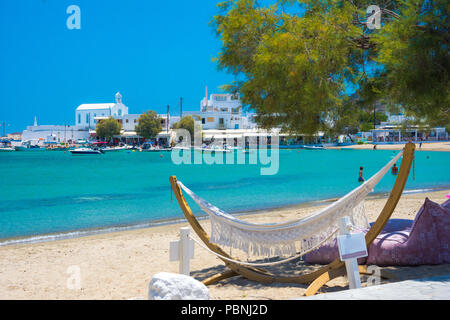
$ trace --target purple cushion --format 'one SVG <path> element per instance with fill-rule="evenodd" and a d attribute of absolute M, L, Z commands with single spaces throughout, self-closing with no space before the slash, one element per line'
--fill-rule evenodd
<path fill-rule="evenodd" d="M 368 249 L 369 257 L 357 259 L 359 264 L 393 265 L 414 265 L 433 264 L 450 263 L 450 252 L 449 248 L 450 238 L 450 207 L 450 201 L 446 201 L 443 205 L 436 204 L 427 198 L 416 216 L 415 220 L 391 219 L 386 225 Z M 339 257 L 337 243 L 334 239 L 333 241 L 311 252 L 304 256 L 305 262 L 313 264 L 327 264 Z"/>
<path fill-rule="evenodd" d="M 312 251 L 304 256 L 304 262 L 311 264 L 326 264 L 330 263 L 334 260 L 339 257 L 338 247 L 336 238 L 328 244 L 323 245 L 317 249 Z M 410 230 L 414 220 L 398 219 L 390 219 L 386 224 L 383 229 L 382 233 L 386 233 L 404 230 Z M 358 261 L 359 264 L 366 264 L 367 260 L 367 257 L 363 258 L 359 258 Z M 363 232 L 367 233 L 368 229 Z M 373 223 L 369 224 L 373 226 Z"/>
<path fill-rule="evenodd" d="M 450 211 L 442 206 L 431 201 L 427 198 L 418 213 L 410 230 L 380 234 L 369 247 L 369 256 L 367 260 L 367 264 L 373 264 L 381 266 L 406 265 L 424 265 L 449 263 L 449 251 Z"/>

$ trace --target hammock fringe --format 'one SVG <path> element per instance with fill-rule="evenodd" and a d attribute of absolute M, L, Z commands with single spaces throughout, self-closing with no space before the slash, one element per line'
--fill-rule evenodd
<path fill-rule="evenodd" d="M 225 212 L 198 196 L 179 181 L 176 183 L 210 216 L 211 228 L 210 240 L 214 243 L 243 251 L 249 256 L 265 257 L 303 255 L 317 248 L 327 242 L 333 240 L 339 229 L 339 221 L 341 217 L 349 216 L 353 225 L 360 229 L 369 229 L 369 224 L 365 214 L 364 199 L 368 195 L 392 166 L 404 154 L 401 152 L 378 172 L 363 184 L 335 202 L 307 217 L 296 221 L 274 224 L 253 224 L 239 219 Z"/>

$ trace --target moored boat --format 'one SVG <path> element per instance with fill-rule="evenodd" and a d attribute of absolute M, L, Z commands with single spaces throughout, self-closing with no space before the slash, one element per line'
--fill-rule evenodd
<path fill-rule="evenodd" d="M 322 146 L 309 146 L 305 145 L 304 144 L 303 149 L 310 150 L 327 150 Z"/>
<path fill-rule="evenodd" d="M 69 151 L 73 154 L 101 154 L 103 153 L 102 150 L 89 148 L 85 147 L 82 147 Z"/>
<path fill-rule="evenodd" d="M 123 146 L 124 147 L 105 147 L 100 149 L 104 152 L 108 152 L 123 151 L 127 150 L 127 147 Z"/>

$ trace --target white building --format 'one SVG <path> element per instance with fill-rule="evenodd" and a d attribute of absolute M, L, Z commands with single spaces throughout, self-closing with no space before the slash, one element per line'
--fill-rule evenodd
<path fill-rule="evenodd" d="M 81 139 L 85 139 L 89 137 L 89 132 L 84 128 L 78 126 L 64 125 L 35 125 L 31 126 L 27 126 L 26 130 L 22 131 L 22 142 L 29 141 L 34 145 L 36 144 L 49 143 L 60 143 L 74 141 Z"/>
<path fill-rule="evenodd" d="M 128 108 L 122 102 L 122 95 L 118 92 L 115 96 L 115 103 L 85 104 L 80 105 L 76 110 L 75 115 L 75 125 L 38 125 L 35 117 L 34 126 L 29 126 L 22 132 L 22 141 L 30 141 L 34 144 L 41 143 L 51 143 L 74 142 L 78 140 L 84 140 L 90 138 L 90 133 L 95 132 L 96 125 L 99 120 L 108 118 L 111 116 L 118 118 L 128 114 Z"/>
<path fill-rule="evenodd" d="M 95 135 L 95 130 L 98 122 L 105 119 L 112 117 L 118 120 L 122 126 L 121 136 L 131 138 L 136 136 L 135 128 L 139 121 L 140 114 L 129 114 L 127 106 L 122 103 L 122 95 L 118 92 L 115 96 L 115 103 L 106 103 L 82 104 L 76 108 L 75 115 L 75 125 L 37 125 L 36 118 L 33 126 L 29 126 L 22 132 L 22 141 L 36 141 L 57 143 L 68 142 L 74 142 L 87 139 Z M 230 94 L 212 94 L 209 99 L 203 98 L 200 103 L 200 111 L 187 111 L 183 112 L 183 116 L 190 115 L 201 124 L 204 131 L 213 130 L 256 130 L 255 114 L 244 114 L 239 94 L 234 95 Z M 161 125 L 163 132 L 158 136 L 166 138 L 172 135 L 171 130 L 176 122 L 180 122 L 180 116 L 173 116 L 165 114 L 159 114 L 161 121 Z"/>
<path fill-rule="evenodd" d="M 115 96 L 115 103 L 84 104 L 80 105 L 76 110 L 75 118 L 75 122 L 77 126 L 84 127 L 90 129 L 95 129 L 98 121 L 106 118 L 113 117 L 119 119 L 124 116 L 128 114 L 128 107 L 122 103 L 122 96 L 119 91 Z"/>
<path fill-rule="evenodd" d="M 34 145 L 46 143 L 58 143 L 74 141 L 81 139 L 86 139 L 89 135 L 89 131 L 85 128 L 80 126 L 66 125 L 37 125 L 37 118 L 35 117 L 33 126 L 27 126 L 26 130 L 22 132 L 21 140 L 24 142 L 28 141 Z"/>
<path fill-rule="evenodd" d="M 200 105 L 200 111 L 192 111 L 182 112 L 184 114 L 198 117 L 204 130 L 213 130 L 217 129 L 221 130 L 232 129 L 252 129 L 256 127 L 256 123 L 254 120 L 254 114 L 244 114 L 239 94 L 211 94 L 209 99 L 206 97 L 201 100 Z"/>

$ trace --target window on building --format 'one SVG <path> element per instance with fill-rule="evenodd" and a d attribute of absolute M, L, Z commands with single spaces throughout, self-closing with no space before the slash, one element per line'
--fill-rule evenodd
<path fill-rule="evenodd" d="M 126 123 L 130 122 L 128 121 L 130 120 L 126 119 Z"/>
<path fill-rule="evenodd" d="M 81 114 L 78 114 L 78 124 L 81 124 Z"/>
<path fill-rule="evenodd" d="M 118 115 L 121 116 L 122 114 L 122 109 L 119 109 L 118 111 Z"/>
<path fill-rule="evenodd" d="M 89 113 L 87 113 L 86 116 L 86 123 L 89 123 Z"/>
<path fill-rule="evenodd" d="M 205 124 L 206 123 L 206 119 L 204 118 L 202 118 L 202 124 Z"/>
<path fill-rule="evenodd" d="M 215 95 L 214 98 L 215 101 L 225 101 L 227 100 L 227 96 L 225 95 Z"/>

